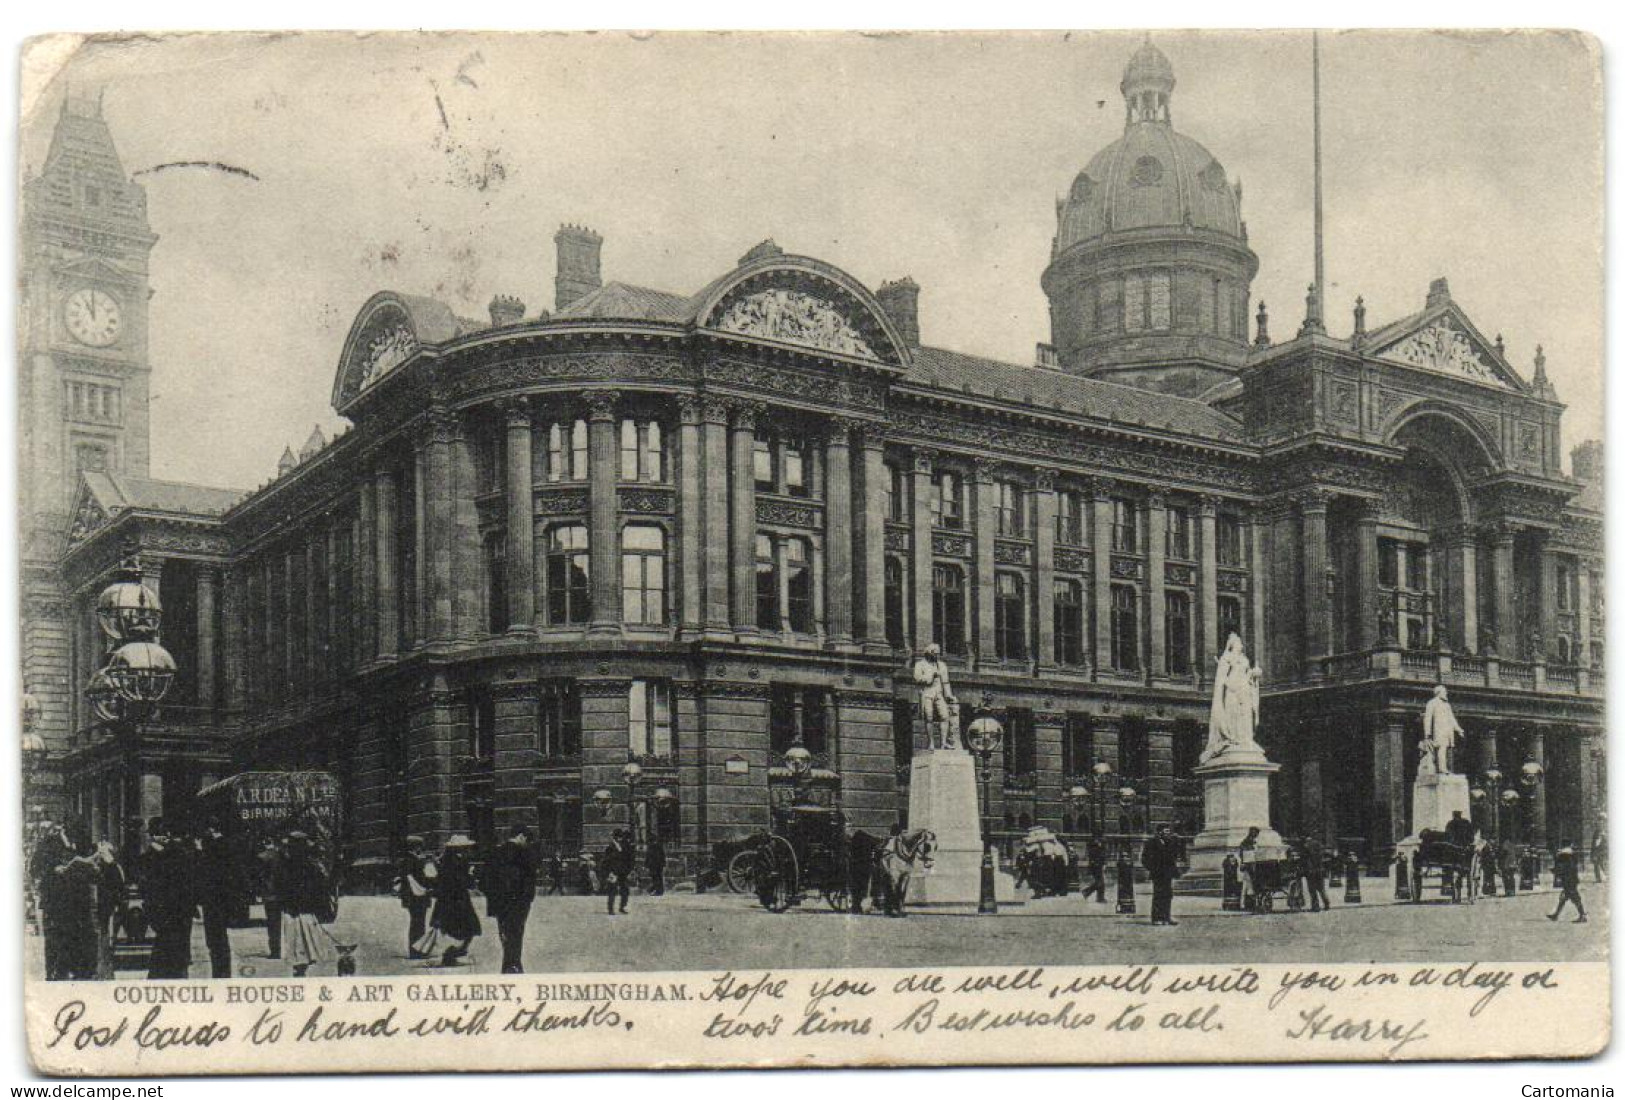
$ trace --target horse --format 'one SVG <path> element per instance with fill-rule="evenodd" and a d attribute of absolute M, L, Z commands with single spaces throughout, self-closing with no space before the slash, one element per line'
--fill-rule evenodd
<path fill-rule="evenodd" d="M 928 870 L 934 865 L 933 854 L 937 845 L 936 835 L 929 829 L 920 829 L 912 832 L 893 835 L 885 843 L 878 858 L 877 871 L 885 888 L 885 915 L 902 917 L 909 882 L 917 862 Z"/>

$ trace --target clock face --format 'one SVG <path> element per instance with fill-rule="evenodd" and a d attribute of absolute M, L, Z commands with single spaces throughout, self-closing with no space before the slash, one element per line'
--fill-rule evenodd
<path fill-rule="evenodd" d="M 64 318 L 68 333 L 78 341 L 91 347 L 105 347 L 114 343 L 120 334 L 122 318 L 118 302 L 108 293 L 96 288 L 82 288 L 69 296 L 65 303 Z"/>

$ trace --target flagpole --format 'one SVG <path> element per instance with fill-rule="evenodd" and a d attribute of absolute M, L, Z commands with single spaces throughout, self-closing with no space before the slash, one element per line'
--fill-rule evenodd
<path fill-rule="evenodd" d="M 1321 112 L 1320 68 L 1318 30 L 1312 32 L 1313 135 L 1314 183 L 1314 286 L 1311 315 L 1308 319 L 1310 326 L 1324 332 L 1325 271 L 1324 266 L 1322 172 Z"/>

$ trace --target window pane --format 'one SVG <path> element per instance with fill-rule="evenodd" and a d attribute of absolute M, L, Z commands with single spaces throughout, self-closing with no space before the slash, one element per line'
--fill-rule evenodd
<path fill-rule="evenodd" d="M 645 481 L 658 482 L 665 480 L 664 461 L 664 448 L 662 428 L 658 422 L 651 422 L 646 425 L 646 444 L 643 476 Z"/>
<path fill-rule="evenodd" d="M 638 479 L 639 440 L 636 420 L 624 419 L 620 423 L 620 479 L 627 481 L 634 481 Z"/>
<path fill-rule="evenodd" d="M 632 680 L 629 689 L 629 751 L 636 756 L 644 756 L 650 752 L 649 739 L 649 717 L 648 682 L 643 680 Z"/>
<path fill-rule="evenodd" d="M 804 465 L 804 457 L 799 441 L 792 443 L 786 442 L 781 457 L 785 482 L 784 491 L 793 495 L 806 495 L 808 487 L 806 483 Z"/>
<path fill-rule="evenodd" d="M 588 430 L 585 420 L 576 420 L 572 427 L 571 480 L 586 480 L 588 476 Z"/>
<path fill-rule="evenodd" d="M 758 435 L 754 443 L 753 452 L 753 474 L 757 490 L 772 492 L 776 488 L 774 476 L 771 446 L 767 440 Z"/>

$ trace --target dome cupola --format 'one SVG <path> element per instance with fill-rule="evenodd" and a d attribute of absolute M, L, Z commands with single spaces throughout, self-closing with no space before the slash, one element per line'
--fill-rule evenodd
<path fill-rule="evenodd" d="M 1240 214 L 1241 186 L 1203 145 L 1172 128 L 1170 100 L 1177 79 L 1166 55 L 1147 39 L 1127 63 L 1120 86 L 1126 105 L 1125 132 L 1092 158 L 1057 205 L 1057 228 L 1043 285 L 1051 304 L 1052 339 L 1063 369 L 1188 395 L 1200 393 L 1233 374 L 1246 355 L 1250 282 L 1258 267 Z"/>

